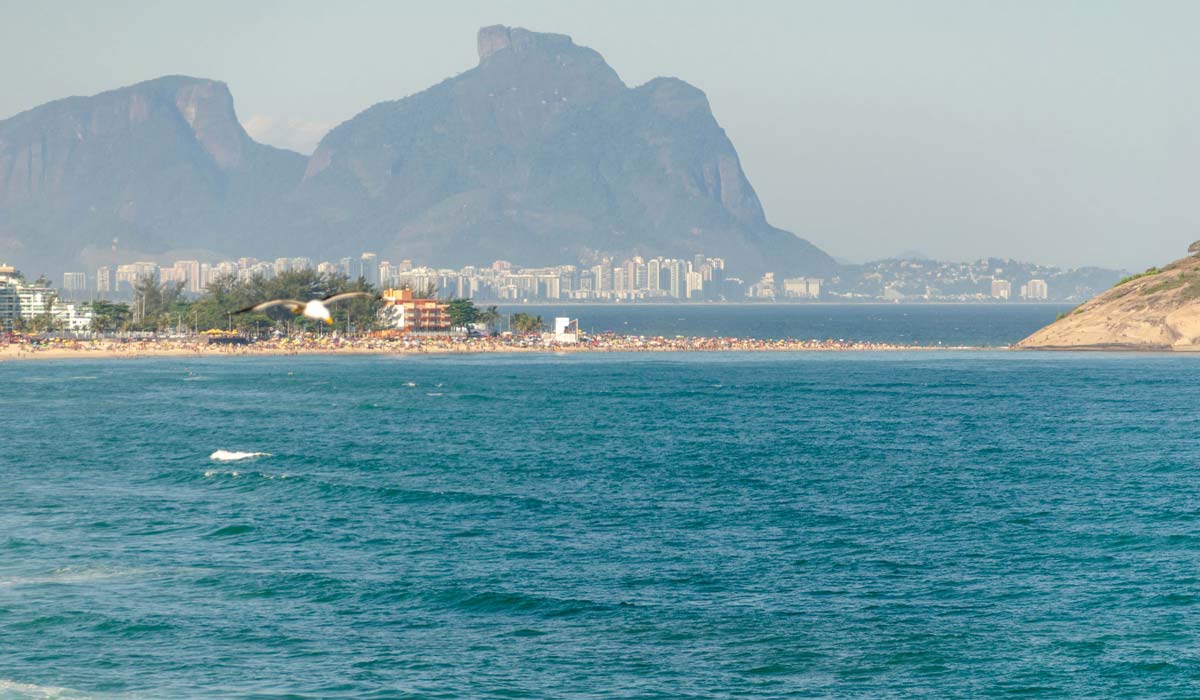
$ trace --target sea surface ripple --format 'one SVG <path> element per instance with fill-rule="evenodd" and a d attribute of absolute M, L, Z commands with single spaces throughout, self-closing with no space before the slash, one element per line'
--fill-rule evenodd
<path fill-rule="evenodd" d="M 0 480 L 0 698 L 989 698 L 1196 698 L 1200 687 L 1200 416 L 1187 388 L 1200 378 L 1200 357 L 937 352 L 933 353 L 347 357 L 31 362 L 0 365 Z"/>

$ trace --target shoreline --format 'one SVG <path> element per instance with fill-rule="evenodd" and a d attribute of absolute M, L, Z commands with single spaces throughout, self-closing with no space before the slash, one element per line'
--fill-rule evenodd
<path fill-rule="evenodd" d="M 777 341 L 709 338 L 663 339 L 610 338 L 597 342 L 574 344 L 516 342 L 499 342 L 488 339 L 467 340 L 361 341 L 338 343 L 281 343 L 267 342 L 248 345 L 227 345 L 170 341 L 158 342 L 146 341 L 130 342 L 96 341 L 42 345 L 16 344 L 0 345 L 0 362 L 55 359 L 117 359 L 299 356 L 304 355 L 332 356 L 341 355 L 463 355 L 532 353 L 545 354 L 612 353 L 643 353 L 804 352 L 823 353 L 846 352 L 925 352 L 1010 350 L 1010 347 L 954 346 L 929 346 L 837 341 Z"/>

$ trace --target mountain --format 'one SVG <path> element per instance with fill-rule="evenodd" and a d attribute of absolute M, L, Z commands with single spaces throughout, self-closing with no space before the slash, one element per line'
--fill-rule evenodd
<path fill-rule="evenodd" d="M 767 224 L 760 202 L 742 170 L 735 149 L 714 118 L 703 92 L 680 80 L 662 77 L 629 89 L 596 51 L 576 45 L 566 36 L 493 26 L 478 32 L 479 66 L 403 100 L 378 104 L 331 131 L 317 147 L 298 192 L 317 208 L 317 220 L 349 224 L 361 244 L 376 243 L 387 253 L 447 264 L 463 261 L 463 251 L 471 251 L 474 262 L 505 258 L 533 265 L 568 262 L 588 253 L 688 255 L 701 252 L 725 257 L 739 274 L 775 269 L 791 273 L 828 271 L 836 264 L 812 244 Z"/>
<path fill-rule="evenodd" d="M 0 122 L 0 258 L 34 265 L 30 272 L 105 261 L 115 241 L 121 258 L 197 248 L 228 254 L 237 253 L 245 236 L 279 227 L 285 198 L 299 184 L 307 161 L 303 156 L 253 142 L 238 123 L 226 84 L 173 75 L 88 97 L 74 97 L 55 101 Z"/>
<path fill-rule="evenodd" d="M 1144 273 L 1128 278 L 1018 343 L 1016 347 L 1024 349 L 1066 349 L 1181 350 L 1200 351 L 1200 255 L 1194 254 L 1161 268 L 1152 268 Z M 1200 249 L 1199 242 L 1191 247 L 1193 253 Z"/>
<path fill-rule="evenodd" d="M 479 65 L 413 96 L 372 106 L 326 134 L 311 158 L 255 143 L 238 124 L 229 90 L 220 82 L 174 76 L 88 97 L 59 100 L 0 122 L 0 259 L 89 266 L 106 258 L 116 237 L 120 259 L 190 250 L 203 257 L 303 255 L 333 259 L 371 249 L 385 258 L 408 258 L 436 265 L 478 264 L 501 258 L 532 266 L 631 254 L 685 256 L 701 253 L 727 258 L 731 272 L 748 278 L 769 270 L 784 274 L 827 274 L 837 263 L 810 243 L 770 225 L 729 139 L 714 118 L 704 93 L 679 79 L 660 78 L 630 89 L 595 50 L 575 45 L 568 36 L 495 26 L 478 31 Z"/>

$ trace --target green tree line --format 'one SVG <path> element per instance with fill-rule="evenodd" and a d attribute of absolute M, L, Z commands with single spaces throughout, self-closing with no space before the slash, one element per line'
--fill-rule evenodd
<path fill-rule="evenodd" d="M 141 331 L 166 332 L 203 332 L 211 329 L 230 330 L 254 334 L 278 329 L 286 333 L 318 329 L 322 324 L 279 307 L 260 312 L 240 314 L 235 312 L 266 300 L 279 299 L 311 300 L 351 291 L 364 291 L 373 295 L 330 305 L 335 330 L 358 333 L 378 329 L 380 302 L 376 289 L 362 278 L 351 280 L 345 275 L 304 270 L 285 272 L 271 278 L 256 276 L 240 280 L 230 275 L 211 280 L 205 292 L 195 300 L 185 299 L 182 283 L 162 283 L 151 277 L 141 278 L 134 286 L 134 300 L 130 303 L 92 302 L 93 328 L 100 332 Z M 452 298 L 445 301 L 452 328 L 462 329 L 482 325 L 494 332 L 499 331 L 506 320 L 511 331 L 523 334 L 541 331 L 544 325 L 542 317 L 519 312 L 505 318 L 495 305 L 480 309 L 469 298 Z M 432 298 L 437 296 L 437 289 L 431 285 L 415 293 L 417 297 Z"/>
<path fill-rule="evenodd" d="M 196 300 L 186 300 L 180 283 L 161 283 L 151 277 L 141 278 L 134 286 L 134 300 L 129 304 L 98 301 L 92 303 L 94 329 L 101 332 L 128 331 L 204 331 L 214 329 L 253 332 L 276 328 L 289 332 L 315 328 L 321 324 L 301 316 L 296 316 L 281 306 L 261 312 L 238 314 L 240 310 L 270 299 L 292 299 L 306 301 L 348 291 L 365 291 L 375 296 L 376 290 L 362 279 L 351 280 L 344 275 L 319 273 L 311 270 L 284 272 L 270 279 L 258 275 L 242 281 L 230 275 L 211 280 L 205 292 Z M 330 306 L 335 328 L 359 332 L 375 328 L 379 305 L 378 297 L 374 296 L 340 302 Z"/>

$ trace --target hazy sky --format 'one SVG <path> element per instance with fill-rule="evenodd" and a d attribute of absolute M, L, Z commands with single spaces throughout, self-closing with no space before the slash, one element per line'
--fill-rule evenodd
<path fill-rule="evenodd" d="M 808 238 L 836 256 L 858 261 L 916 250 L 944 260 L 1004 256 L 1054 264 L 1144 267 L 1178 257 L 1200 234 L 1200 2 L 1017 2 L 728 2 L 612 1 L 602 2 L 267 2 L 0 2 L 0 118 L 66 95 L 89 94 L 174 72 L 227 81 L 241 120 L 258 139 L 308 152 L 324 131 L 378 101 L 400 98 L 476 65 L 475 30 L 498 23 L 566 34 L 599 51 L 631 87 L 659 75 L 677 76 L 702 88 L 735 145 L 772 223 Z"/>

